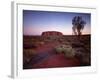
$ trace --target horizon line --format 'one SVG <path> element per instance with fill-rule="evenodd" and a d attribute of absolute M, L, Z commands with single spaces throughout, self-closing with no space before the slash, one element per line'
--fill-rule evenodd
<path fill-rule="evenodd" d="M 43 36 L 41 35 L 22 35 L 25 36 Z M 72 34 L 64 35 L 64 34 L 61 36 L 68 36 L 70 35 L 77 36 Z M 81 34 L 84 35 L 92 35 L 90 34 Z"/>

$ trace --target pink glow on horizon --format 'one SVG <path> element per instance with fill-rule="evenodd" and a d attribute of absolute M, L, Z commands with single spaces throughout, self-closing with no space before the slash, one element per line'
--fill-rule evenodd
<path fill-rule="evenodd" d="M 61 32 L 65 35 L 72 35 L 72 27 L 67 27 L 69 28 L 64 29 L 60 27 L 46 27 L 44 28 L 40 27 L 42 28 L 38 27 L 24 27 L 24 31 L 23 29 L 24 33 L 24 35 L 41 35 L 43 33 L 41 32 L 48 31 L 57 31 Z M 84 30 L 83 28 L 82 34 L 91 34 L 91 29 L 88 27 L 84 27 Z"/>

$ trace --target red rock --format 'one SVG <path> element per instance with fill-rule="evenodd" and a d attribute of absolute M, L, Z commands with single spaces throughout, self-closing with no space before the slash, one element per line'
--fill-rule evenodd
<path fill-rule="evenodd" d="M 60 32 L 56 31 L 45 31 L 47 32 L 42 32 L 42 36 L 61 36 L 64 35 Z"/>

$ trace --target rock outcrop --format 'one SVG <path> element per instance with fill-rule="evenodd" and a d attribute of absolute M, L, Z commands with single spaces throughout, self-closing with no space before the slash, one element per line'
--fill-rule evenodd
<path fill-rule="evenodd" d="M 42 36 L 61 36 L 64 35 L 60 32 L 56 31 L 45 31 L 47 32 L 42 32 Z"/>

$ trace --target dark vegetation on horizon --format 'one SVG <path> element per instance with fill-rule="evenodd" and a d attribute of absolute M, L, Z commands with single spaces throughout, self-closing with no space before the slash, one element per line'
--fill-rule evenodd
<path fill-rule="evenodd" d="M 27 37 L 38 36 L 42 36 L 40 35 L 23 35 L 23 37 Z M 80 36 L 90 36 L 92 34 L 83 34 Z M 73 37 L 77 35 L 62 35 L 65 36 L 73 36 Z"/>

